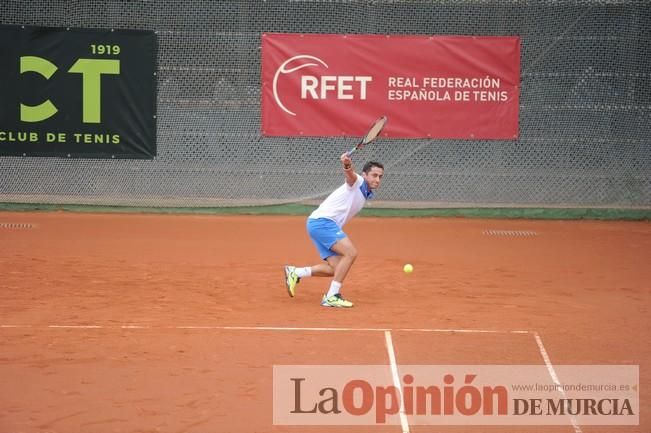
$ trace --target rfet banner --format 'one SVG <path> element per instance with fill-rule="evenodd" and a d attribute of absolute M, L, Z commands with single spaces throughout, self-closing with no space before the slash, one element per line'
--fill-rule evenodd
<path fill-rule="evenodd" d="M 262 35 L 262 134 L 273 136 L 290 136 L 301 135 L 318 136 L 363 135 L 373 121 L 383 114 L 390 119 L 382 134 L 393 137 L 417 138 L 421 137 L 467 139 L 515 139 L 518 135 L 519 82 L 520 78 L 520 45 L 518 37 L 365 35 L 297 34 L 269 34 Z"/>
<path fill-rule="evenodd" d="M 0 155 L 112 158 L 153 158 L 156 154 L 156 35 L 151 31 L 78 29 L 19 26 L 0 26 Z"/>

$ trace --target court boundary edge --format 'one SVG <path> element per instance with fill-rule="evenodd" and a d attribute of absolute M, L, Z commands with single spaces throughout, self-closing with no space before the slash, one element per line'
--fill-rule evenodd
<path fill-rule="evenodd" d="M 583 207 L 458 207 L 422 208 L 379 208 L 367 207 L 361 211 L 360 216 L 376 217 L 444 217 L 526 219 L 563 220 L 612 220 L 647 221 L 651 220 L 651 208 Z M 187 207 L 126 206 L 118 205 L 29 203 L 0 202 L 0 211 L 15 212 L 54 212 L 99 213 L 197 215 L 286 215 L 307 216 L 316 206 L 295 203 L 259 206 Z"/>

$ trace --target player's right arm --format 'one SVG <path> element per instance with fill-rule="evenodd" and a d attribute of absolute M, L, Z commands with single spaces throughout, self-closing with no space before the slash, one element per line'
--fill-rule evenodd
<path fill-rule="evenodd" d="M 342 163 L 344 173 L 347 184 L 352 187 L 357 180 L 357 175 L 354 170 L 354 167 L 351 159 L 347 152 L 341 155 L 340 159 Z"/>

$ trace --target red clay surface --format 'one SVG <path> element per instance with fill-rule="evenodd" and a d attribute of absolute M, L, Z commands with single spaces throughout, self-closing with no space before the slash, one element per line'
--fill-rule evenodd
<path fill-rule="evenodd" d="M 651 428 L 651 346 L 649 337 L 651 296 L 651 223 L 645 222 L 544 221 L 417 218 L 357 218 L 345 228 L 361 253 L 342 290 L 357 306 L 347 311 L 325 309 L 318 304 L 329 280 L 321 278 L 303 279 L 293 300 L 287 296 L 282 278 L 282 264 L 309 265 L 319 260 L 304 230 L 304 217 L 261 217 L 43 213 L 0 213 L 0 432 L 329 432 L 399 432 L 401 427 L 288 427 L 272 425 L 271 376 L 273 364 L 389 364 L 382 331 L 315 332 L 308 331 L 224 330 L 223 326 L 391 328 L 398 364 L 544 364 L 533 334 L 477 334 L 399 331 L 412 328 L 538 332 L 553 364 L 631 364 L 640 365 L 640 426 L 580 426 L 585 433 L 628 432 L 648 433 Z M 413 427 L 412 432 L 574 432 L 573 427 Z M 535 230 L 536 236 L 484 235 L 485 230 Z M 407 276 L 401 272 L 404 263 L 412 263 L 416 271 Z M 31 224 L 31 228 L 12 228 L 9 224 Z M 76 324 L 85 328 L 59 328 Z"/>

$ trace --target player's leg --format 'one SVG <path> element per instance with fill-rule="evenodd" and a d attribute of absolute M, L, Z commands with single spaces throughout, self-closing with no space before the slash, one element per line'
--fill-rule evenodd
<path fill-rule="evenodd" d="M 334 255 L 329 246 L 336 242 L 339 237 L 345 237 L 345 235 L 339 228 L 334 221 L 325 219 L 315 220 L 308 219 L 306 226 L 307 231 L 319 254 L 322 259 L 327 260 L 328 256 Z M 286 265 L 284 268 L 285 281 L 288 292 L 291 297 L 295 297 L 296 287 L 302 278 L 313 276 L 322 277 L 326 276 L 330 277 L 334 275 L 334 267 L 327 262 L 308 267 L 298 267 Z"/>
<path fill-rule="evenodd" d="M 337 256 L 331 256 L 333 261 L 328 263 L 334 268 L 333 280 L 343 283 L 346 276 L 357 257 L 357 250 L 351 240 L 347 237 L 344 238 L 339 240 L 330 249 L 337 254 Z"/>
<path fill-rule="evenodd" d="M 288 265 L 284 267 L 286 286 L 291 297 L 295 297 L 296 287 L 302 278 L 311 277 L 333 277 L 335 266 L 328 263 L 331 261 L 336 264 L 339 260 L 339 256 L 332 256 L 332 260 L 307 267 L 296 267 Z"/>
<path fill-rule="evenodd" d="M 322 306 L 339 307 L 352 307 L 353 303 L 343 298 L 340 293 L 343 281 L 355 260 L 357 256 L 357 251 L 353 243 L 348 237 L 344 237 L 331 246 L 330 250 L 337 254 L 327 258 L 328 263 L 334 270 L 333 280 L 328 291 L 322 301 Z"/>
<path fill-rule="evenodd" d="M 312 266 L 304 267 L 294 267 L 293 269 L 299 278 L 299 279 L 307 277 L 330 277 L 334 275 L 334 269 L 328 262 L 324 262 Z"/>
<path fill-rule="evenodd" d="M 311 276 L 320 277 L 332 277 L 334 274 L 335 267 L 339 260 L 341 256 L 330 256 L 325 263 L 321 263 L 310 267 Z"/>

